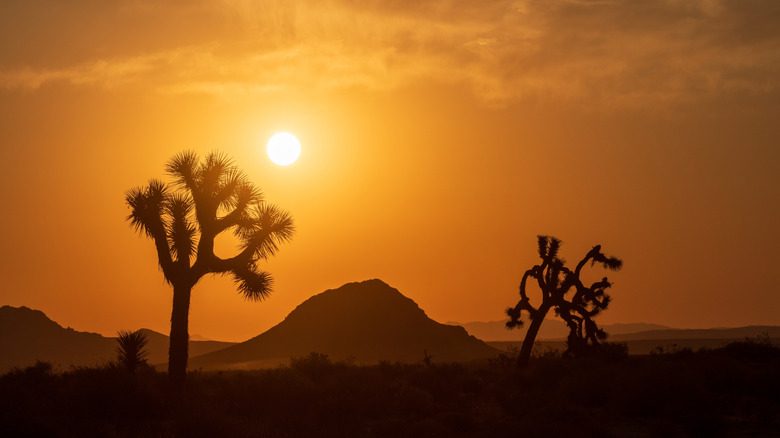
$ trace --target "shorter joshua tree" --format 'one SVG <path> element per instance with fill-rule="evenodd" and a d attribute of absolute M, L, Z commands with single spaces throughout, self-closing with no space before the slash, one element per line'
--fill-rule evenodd
<path fill-rule="evenodd" d="M 121 330 L 117 334 L 117 357 L 119 365 L 126 369 L 130 374 L 134 374 L 139 367 L 145 365 L 148 354 L 146 347 L 148 343 L 147 335 L 139 330 L 133 332 Z"/>
<path fill-rule="evenodd" d="M 593 247 L 577 265 L 573 271 L 564 266 L 565 261 L 557 256 L 561 241 L 553 237 L 539 235 L 538 240 L 538 253 L 543 262 L 524 272 L 519 288 L 520 300 L 516 306 L 508 308 L 506 312 L 510 319 L 506 324 L 508 328 L 523 327 L 522 314 L 527 312 L 531 321 L 518 356 L 518 365 L 522 367 L 528 363 L 536 336 L 545 317 L 551 308 L 564 320 L 570 331 L 567 341 L 568 353 L 578 353 L 589 345 L 598 345 L 600 340 L 606 339 L 606 333 L 598 327 L 593 318 L 607 308 L 611 298 L 604 291 L 611 286 L 606 277 L 586 287 L 580 279 L 581 270 L 590 260 L 591 264 L 599 263 L 605 268 L 618 271 L 622 266 L 622 260 L 602 254 L 600 245 Z M 535 279 L 542 294 L 541 302 L 536 308 L 531 304 L 526 291 L 527 282 L 529 278 Z"/>

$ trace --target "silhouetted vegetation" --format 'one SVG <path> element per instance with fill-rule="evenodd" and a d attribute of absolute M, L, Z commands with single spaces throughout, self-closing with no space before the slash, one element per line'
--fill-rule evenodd
<path fill-rule="evenodd" d="M 507 308 L 506 313 L 510 319 L 506 324 L 508 328 L 521 327 L 524 323 L 522 316 L 524 312 L 528 314 L 531 321 L 518 356 L 518 365 L 525 366 L 528 362 L 539 329 L 549 310 L 554 309 L 556 315 L 562 318 L 568 326 L 570 331 L 567 340 L 567 353 L 576 355 L 587 354 L 607 336 L 603 330 L 599 329 L 593 318 L 607 308 L 611 298 L 604 291 L 611 286 L 606 277 L 588 287 L 584 285 L 580 278 L 582 269 L 590 260 L 591 264 L 598 263 L 607 269 L 618 270 L 622 267 L 622 260 L 602 254 L 600 245 L 593 247 L 577 265 L 573 271 L 564 266 L 566 262 L 557 256 L 562 242 L 554 237 L 539 235 L 538 240 L 538 253 L 543 262 L 524 272 L 519 288 L 520 300 L 515 307 Z M 535 308 L 531 303 L 526 289 L 528 278 L 535 279 L 542 295 L 541 303 Z M 568 292 L 574 293 L 567 299 Z"/>
<path fill-rule="evenodd" d="M 526 368 L 514 367 L 516 349 L 502 367 L 498 358 L 490 367 L 486 364 L 419 364 L 382 363 L 370 367 L 331 361 L 326 355 L 315 353 L 292 360 L 289 366 L 260 371 L 190 372 L 186 397 L 178 404 L 165 403 L 166 375 L 144 367 L 132 381 L 121 367 L 80 368 L 58 373 L 44 362 L 0 376 L 0 436 L 159 437 L 336 437 L 517 436 L 561 437 L 686 436 L 776 436 L 780 422 L 780 348 L 759 340 L 745 340 L 714 349 L 615 358 L 604 354 L 566 358 L 551 350 L 538 352 Z"/>
<path fill-rule="evenodd" d="M 264 202 L 261 193 L 229 159 L 217 154 L 209 154 L 202 162 L 193 151 L 175 155 L 167 164 L 166 170 L 174 179 L 172 186 L 154 178 L 145 186 L 132 189 L 126 195 L 126 203 L 132 210 L 128 219 L 136 229 L 155 241 L 159 264 L 167 281 L 173 288 L 169 358 L 168 372 L 172 388 L 177 392 L 181 389 L 186 373 L 188 353 L 188 315 L 192 288 L 206 274 L 231 275 L 244 297 L 250 300 L 262 300 L 272 292 L 272 276 L 267 272 L 258 270 L 258 263 L 276 254 L 279 244 L 289 240 L 293 233 L 293 221 L 286 212 Z M 241 251 L 231 258 L 223 259 L 214 254 L 214 243 L 217 236 L 231 229 L 241 243 Z"/>
<path fill-rule="evenodd" d="M 755 361 L 764 362 L 780 359 L 780 349 L 772 341 L 768 334 L 764 334 L 752 338 L 748 337 L 742 341 L 732 342 L 728 344 L 724 347 L 724 352 L 730 356 L 739 359 L 746 359 Z"/>
<path fill-rule="evenodd" d="M 135 374 L 137 369 L 148 364 L 146 359 L 148 355 L 146 348 L 148 341 L 147 337 L 141 330 L 132 332 L 121 330 L 117 334 L 117 360 L 118 364 L 127 370 L 131 375 Z"/>

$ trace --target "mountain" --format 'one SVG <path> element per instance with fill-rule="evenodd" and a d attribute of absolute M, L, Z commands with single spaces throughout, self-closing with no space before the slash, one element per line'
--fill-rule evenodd
<path fill-rule="evenodd" d="M 70 328 L 66 329 L 50 319 L 43 312 L 23 307 L 16 308 L 4 305 L 0 310 L 0 372 L 4 372 L 14 366 L 27 366 L 38 360 L 49 361 L 56 364 L 81 366 L 94 365 L 110 360 L 115 356 L 116 342 L 95 333 L 79 332 Z"/>
<path fill-rule="evenodd" d="M 506 320 L 501 321 L 477 322 L 462 323 L 454 322 L 448 322 L 448 324 L 455 325 L 459 325 L 465 328 L 469 334 L 486 341 L 522 341 L 528 326 L 528 322 L 522 327 L 509 330 L 505 326 Z M 561 319 L 547 318 L 542 324 L 536 339 L 561 339 L 568 337 L 569 329 Z M 638 323 L 631 323 L 629 324 L 622 324 L 600 325 L 610 336 L 611 341 L 613 335 L 645 331 L 671 329 L 668 327 L 656 324 Z"/>
<path fill-rule="evenodd" d="M 729 343 L 750 338 L 763 341 L 768 337 L 775 345 L 780 345 L 780 326 L 746 326 L 733 328 L 693 329 L 673 329 L 651 330 L 632 333 L 621 333 L 610 336 L 608 340 L 612 342 L 618 342 L 627 344 L 629 355 L 645 355 L 657 350 L 672 351 L 687 348 L 694 350 L 705 348 L 712 349 L 720 348 Z M 566 349 L 566 341 L 562 339 L 549 339 L 536 341 L 535 348 L 545 349 L 549 348 L 562 351 Z M 487 344 L 506 351 L 510 346 L 518 347 L 522 346 L 522 340 L 514 341 L 491 341 Z M 627 330 L 633 324 L 627 324 Z"/>
<path fill-rule="evenodd" d="M 780 326 L 744 326 L 746 327 L 726 328 L 696 329 L 673 329 L 640 331 L 642 332 L 620 334 L 610 337 L 610 341 L 647 340 L 668 340 L 691 339 L 740 339 L 761 337 L 765 334 L 771 338 L 776 339 L 780 338 Z"/>
<path fill-rule="evenodd" d="M 148 362 L 152 364 L 167 364 L 168 360 L 169 336 L 147 329 L 139 329 L 145 333 L 149 341 L 147 348 L 149 355 Z M 189 356 L 195 356 L 200 355 L 225 348 L 237 344 L 233 342 L 214 341 L 210 340 L 206 341 L 194 340 L 191 339 L 189 343 Z M 116 338 L 110 338 L 112 341 L 116 346 Z"/>
<path fill-rule="evenodd" d="M 480 339 L 487 341 L 522 341 L 525 335 L 527 328 L 527 322 L 522 328 L 506 329 L 506 321 L 489 321 L 485 322 L 471 322 L 467 323 L 451 322 L 447 324 L 462 326 L 470 334 Z M 540 339 L 549 339 L 562 338 L 567 336 L 568 330 L 562 321 L 553 319 L 546 319 L 541 326 L 537 338 Z"/>
<path fill-rule="evenodd" d="M 2 306 L 0 310 L 0 373 L 4 373 L 13 367 L 24 367 L 32 364 L 37 360 L 48 361 L 63 367 L 72 366 L 95 366 L 113 360 L 116 356 L 116 338 L 103 336 L 97 333 L 81 332 L 68 328 L 64 328 L 47 317 L 43 312 L 25 307 Z M 149 339 L 148 350 L 149 354 L 148 361 L 153 364 L 167 362 L 168 348 L 168 336 L 146 329 L 142 329 Z M 190 355 L 203 354 L 232 345 L 233 343 L 210 341 L 192 341 L 190 345 Z"/>
<path fill-rule="evenodd" d="M 672 328 L 664 325 L 643 323 L 617 323 L 615 324 L 610 324 L 601 326 L 609 335 L 614 336 L 632 333 L 636 333 L 645 331 L 662 330 L 676 330 Z"/>
<path fill-rule="evenodd" d="M 288 361 L 292 357 L 301 357 L 313 352 L 323 353 L 335 360 L 353 359 L 359 363 L 373 363 L 383 360 L 413 362 L 422 360 L 426 350 L 434 361 L 464 361 L 495 356 L 499 351 L 470 335 L 460 326 L 445 325 L 431 320 L 415 302 L 380 280 L 376 279 L 357 283 L 348 283 L 336 289 L 325 291 L 306 300 L 295 309 L 280 323 L 259 336 L 228 348 L 190 359 L 190 368 L 216 369 L 233 368 L 260 368 Z"/>

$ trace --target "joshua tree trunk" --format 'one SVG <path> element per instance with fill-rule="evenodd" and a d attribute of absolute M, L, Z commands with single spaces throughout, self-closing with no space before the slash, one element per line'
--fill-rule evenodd
<path fill-rule="evenodd" d="M 169 362 L 168 366 L 169 382 L 171 389 L 178 394 L 183 387 L 186 373 L 188 354 L 188 316 L 190 301 L 191 287 L 174 285 L 169 351 Z"/>
<path fill-rule="evenodd" d="M 528 364 L 536 336 L 545 317 L 551 306 L 549 305 L 541 305 L 531 322 L 526 333 L 518 358 L 518 364 L 520 367 L 524 367 Z"/>

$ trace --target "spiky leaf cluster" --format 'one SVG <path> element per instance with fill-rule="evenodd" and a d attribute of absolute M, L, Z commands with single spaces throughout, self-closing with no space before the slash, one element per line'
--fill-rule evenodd
<path fill-rule="evenodd" d="M 126 201 L 131 210 L 128 219 L 137 230 L 154 239 L 160 265 L 168 283 L 186 282 L 191 287 L 205 274 L 232 274 L 240 292 L 248 299 L 255 300 L 264 298 L 271 292 L 272 282 L 270 274 L 257 270 L 257 262 L 274 255 L 278 250 L 280 244 L 291 239 L 294 231 L 293 221 L 288 213 L 264 202 L 260 190 L 251 183 L 243 172 L 226 156 L 215 153 L 209 154 L 202 160 L 193 152 L 183 152 L 173 157 L 166 165 L 166 171 L 174 179 L 170 185 L 154 179 L 146 186 L 132 189 L 126 195 Z M 214 240 L 219 234 L 230 229 L 240 242 L 239 253 L 232 258 L 222 259 L 214 255 Z"/>
<path fill-rule="evenodd" d="M 133 332 L 121 330 L 117 334 L 117 357 L 119 364 L 128 371 L 132 373 L 142 365 L 146 363 L 146 359 L 148 356 L 148 352 L 146 348 L 148 341 L 147 336 L 139 330 Z"/>
<path fill-rule="evenodd" d="M 527 312 L 531 320 L 544 316 L 550 307 L 565 321 L 570 331 L 568 342 L 570 351 L 584 344 L 597 344 L 607 336 L 597 325 L 593 318 L 607 308 L 611 297 L 604 292 L 611 286 L 606 277 L 588 286 L 584 285 L 580 278 L 581 270 L 588 262 L 601 264 L 605 268 L 618 271 L 622 266 L 622 261 L 613 257 L 608 257 L 601 253 L 600 245 L 593 247 L 579 263 L 573 271 L 565 266 L 565 261 L 557 256 L 562 242 L 554 237 L 539 235 L 538 240 L 538 253 L 543 263 L 534 266 L 524 273 L 519 288 L 520 300 L 517 305 L 506 310 L 509 320 L 506 327 L 521 327 L 524 322 L 521 317 Z M 532 305 L 527 294 L 527 284 L 529 280 L 536 282 L 541 292 L 542 301 L 537 308 Z"/>

